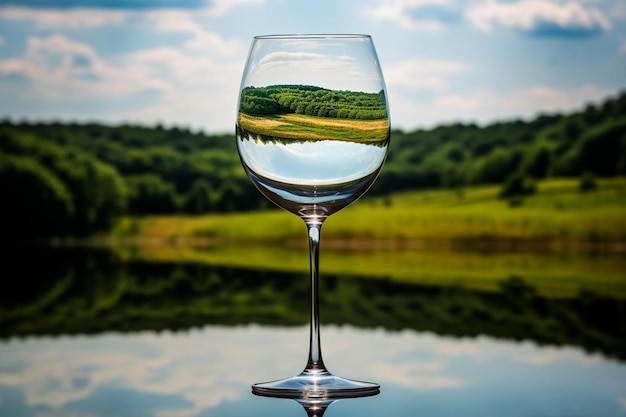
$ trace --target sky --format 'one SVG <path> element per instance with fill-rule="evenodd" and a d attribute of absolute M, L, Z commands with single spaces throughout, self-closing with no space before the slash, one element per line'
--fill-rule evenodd
<path fill-rule="evenodd" d="M 406 131 L 456 122 L 488 123 L 505 120 L 528 119 L 542 113 L 576 111 L 591 103 L 599 103 L 626 90 L 626 0 L 188 0 L 0 0 L 0 118 L 14 120 L 125 123 L 184 127 L 209 133 L 233 132 L 238 90 L 253 35 L 303 33 L 363 33 L 372 35 L 388 89 L 392 127 Z"/>

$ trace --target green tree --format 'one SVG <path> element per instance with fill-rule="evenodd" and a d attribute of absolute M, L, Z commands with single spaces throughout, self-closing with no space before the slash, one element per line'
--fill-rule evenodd
<path fill-rule="evenodd" d="M 75 213 L 72 217 L 70 227 L 73 233 L 79 235 L 88 235 L 95 232 L 109 229 L 117 219 L 125 212 L 126 204 L 126 190 L 123 181 L 115 169 L 74 150 L 61 153 L 58 158 L 52 159 L 47 164 L 70 189 L 75 207 Z"/>
<path fill-rule="evenodd" d="M 531 178 L 519 173 L 514 173 L 507 178 L 498 196 L 503 199 L 510 199 L 519 198 L 534 194 L 536 191 L 536 187 L 535 183 Z"/>
<path fill-rule="evenodd" d="M 534 148 L 527 152 L 526 159 L 523 163 L 522 171 L 536 179 L 542 179 L 547 177 L 549 172 L 552 160 L 552 155 L 550 150 L 544 146 Z"/>
<path fill-rule="evenodd" d="M 579 187 L 580 192 L 588 192 L 597 189 L 597 182 L 596 177 L 593 173 L 589 172 L 585 172 L 580 176 Z"/>
<path fill-rule="evenodd" d="M 621 154 L 626 153 L 626 149 L 621 146 L 626 136 L 626 118 L 622 118 L 601 124 L 586 132 L 582 135 L 577 154 L 577 172 L 590 171 L 601 176 L 614 176 L 619 174 L 621 162 Z"/>
<path fill-rule="evenodd" d="M 191 214 L 199 214 L 208 213 L 214 210 L 214 200 L 213 202 L 214 192 L 210 184 L 205 179 L 199 179 L 195 181 L 185 199 L 183 206 L 183 212 Z"/>
<path fill-rule="evenodd" d="M 27 157 L 7 155 L 0 153 L 0 186 L 4 194 L 5 198 L 0 206 L 3 239 L 44 238 L 68 234 L 68 224 L 74 213 L 72 197 L 64 183 L 52 172 L 31 158 Z"/>
<path fill-rule="evenodd" d="M 160 177 L 154 174 L 144 174 L 127 178 L 127 183 L 129 190 L 129 212 L 135 214 L 169 214 L 174 213 L 178 210 L 177 201 L 177 196 L 173 185 L 165 181 Z"/>
<path fill-rule="evenodd" d="M 580 117 L 575 116 L 571 116 L 566 119 L 564 127 L 564 132 L 567 138 L 571 140 L 576 140 L 584 130 L 584 124 Z"/>
<path fill-rule="evenodd" d="M 511 150 L 504 148 L 497 148 L 491 153 L 478 165 L 473 177 L 474 182 L 479 183 L 500 183 L 510 175 L 518 171 L 523 154 L 518 150 Z"/>
<path fill-rule="evenodd" d="M 71 235 L 86 235 L 108 229 L 120 215 L 124 213 L 126 202 L 126 194 L 124 184 L 116 169 L 100 162 L 94 157 L 78 150 L 73 147 L 61 147 L 52 143 L 38 139 L 30 135 L 15 134 L 3 136 L 0 140 L 0 148 L 9 154 L 20 156 L 28 156 L 55 175 L 67 189 L 71 197 L 73 209 L 73 213 L 66 227 L 66 234 Z"/>

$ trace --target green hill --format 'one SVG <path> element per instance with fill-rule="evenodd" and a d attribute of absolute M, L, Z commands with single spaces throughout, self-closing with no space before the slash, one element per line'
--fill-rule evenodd
<path fill-rule="evenodd" d="M 237 155 L 234 134 L 210 135 L 181 128 L 113 126 L 98 124 L 5 122 L 0 122 L 0 182 L 5 190 L 11 190 L 11 204 L 2 207 L 3 227 L 15 230 L 4 239 L 88 235 L 108 229 L 124 215 L 190 214 L 247 212 L 271 208 L 269 204 L 254 188 L 246 177 Z M 626 94 L 623 93 L 598 105 L 589 105 L 582 110 L 568 115 L 542 115 L 530 121 L 507 121 L 480 127 L 472 124 L 454 124 L 410 132 L 392 131 L 389 157 L 381 175 L 368 195 L 387 196 L 399 191 L 453 189 L 460 193 L 467 187 L 481 185 L 503 187 L 500 194 L 514 205 L 536 190 L 537 184 L 549 178 L 585 178 L 587 188 L 592 189 L 597 179 L 624 176 L 626 172 Z M 31 229 L 15 225 L 37 225 Z"/>

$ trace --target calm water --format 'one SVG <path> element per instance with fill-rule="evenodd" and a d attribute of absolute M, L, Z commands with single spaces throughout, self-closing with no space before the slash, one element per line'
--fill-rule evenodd
<path fill-rule="evenodd" d="M 304 367 L 308 338 L 306 301 L 308 285 L 305 275 L 191 263 L 129 261 L 107 251 L 28 251 L 7 256 L 0 297 L 0 416 L 302 416 L 306 414 L 295 401 L 254 397 L 249 384 L 292 375 Z M 322 347 L 326 363 L 335 374 L 381 383 L 381 394 L 375 397 L 338 401 L 330 406 L 324 416 L 555 416 L 626 416 L 626 303 L 623 299 L 584 291 L 579 297 L 545 297 L 520 277 L 506 279 L 499 291 L 478 291 L 459 286 L 438 286 L 328 275 L 322 281 Z"/>

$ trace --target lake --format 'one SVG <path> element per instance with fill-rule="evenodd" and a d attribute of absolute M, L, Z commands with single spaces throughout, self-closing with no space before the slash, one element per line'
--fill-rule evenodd
<path fill-rule="evenodd" d="M 304 266 L 278 268 L 263 260 L 275 253 L 287 266 L 299 264 L 299 249 L 237 248 L 123 248 L 119 249 L 27 248 L 6 250 L 0 300 L 0 416 L 134 416 L 177 417 L 251 415 L 258 416 L 306 416 L 301 406 L 294 401 L 256 397 L 250 393 L 250 384 L 294 375 L 305 366 L 308 343 L 308 280 Z M 322 349 L 327 367 L 337 375 L 381 383 L 381 393 L 373 397 L 337 401 L 329 406 L 324 416 L 527 416 L 531 417 L 626 416 L 626 271 L 622 254 L 538 254 L 404 251 L 395 253 L 322 252 L 321 291 Z"/>

